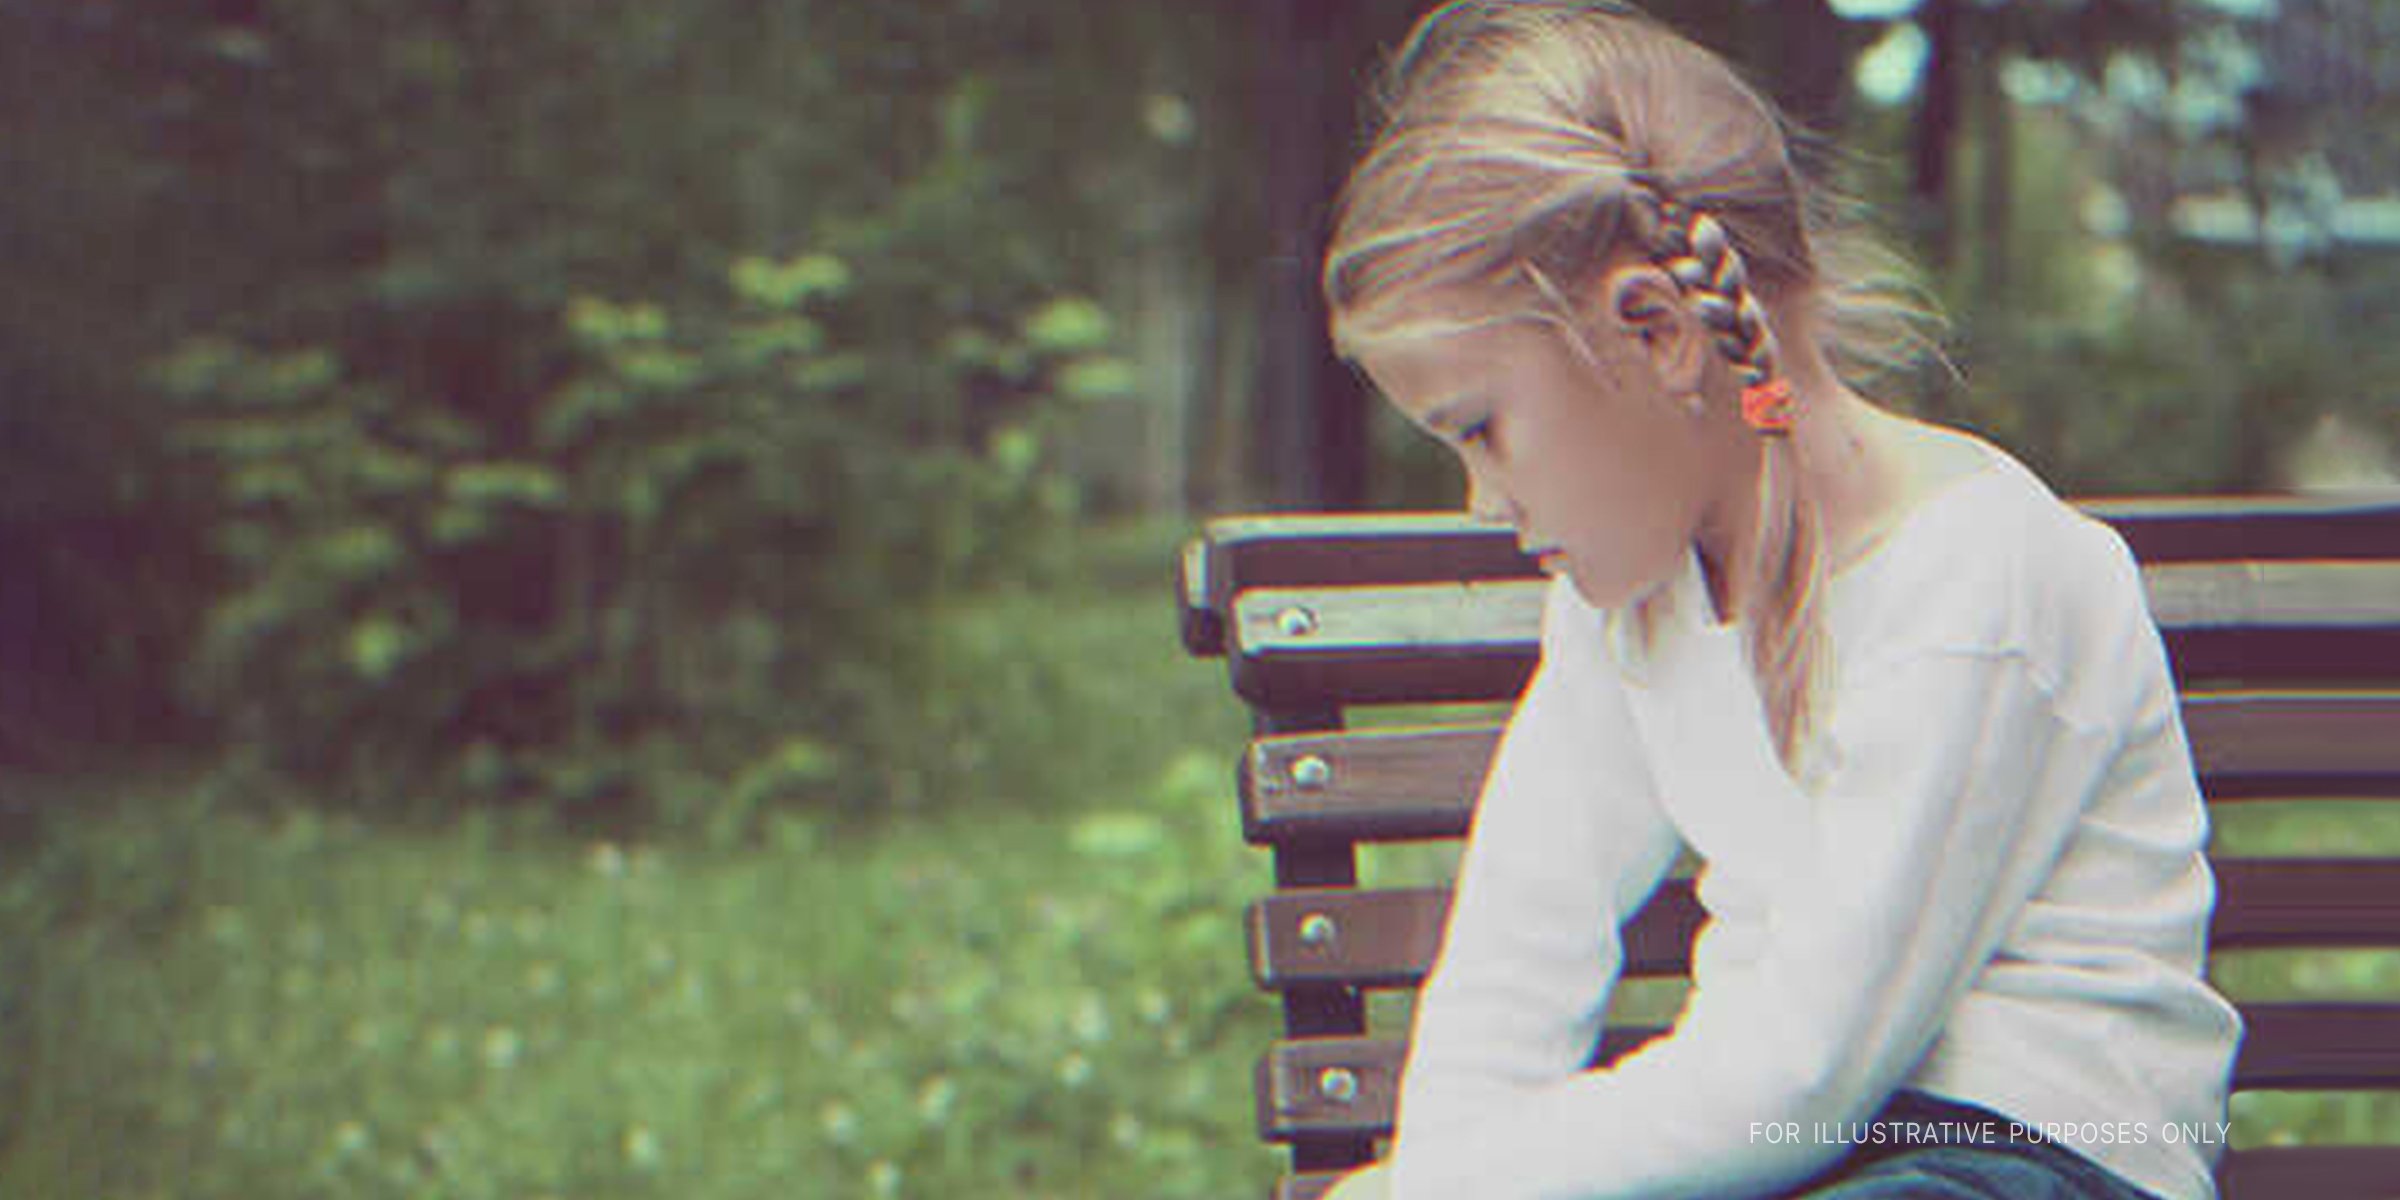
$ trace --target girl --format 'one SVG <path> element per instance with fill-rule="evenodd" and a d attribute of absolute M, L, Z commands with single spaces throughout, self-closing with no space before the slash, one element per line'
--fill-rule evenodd
<path fill-rule="evenodd" d="M 1579 0 L 1456 0 L 1426 15 L 1394 58 L 1380 131 L 1347 186 L 1324 276 L 1336 345 L 1397 407 L 1462 458 L 1476 513 L 1508 524 L 1553 577 L 1538 669 L 1507 731 L 1481 798 L 1439 958 L 1420 996 L 1389 1164 L 1352 1174 L 1336 1194 L 1418 1200 L 1615 1197 L 2211 1198 L 2213 1149 L 2165 1136 L 2168 1125 L 2221 1122 L 2238 1015 L 2201 977 L 2213 882 L 2202 854 L 2206 825 L 2163 652 L 2127 549 L 1990 444 L 1877 409 L 1835 367 L 1882 356 L 1854 241 L 1795 168 L 1777 114 L 1722 61 L 1623 4 Z M 1587 1064 L 1620 960 L 1619 921 L 1639 909 L 1683 846 L 1697 854 L 1707 922 L 1693 950 L 1694 987 L 1671 1034 L 1604 1068 Z"/>

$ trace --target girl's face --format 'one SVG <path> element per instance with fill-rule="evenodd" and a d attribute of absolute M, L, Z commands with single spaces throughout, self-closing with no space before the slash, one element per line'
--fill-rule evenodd
<path fill-rule="evenodd" d="M 1589 358 L 1560 324 L 1525 318 L 1459 332 L 1393 339 L 1357 353 L 1357 361 L 1389 402 L 1457 453 L 1469 479 L 1469 509 L 1480 518 L 1511 525 L 1523 550 L 1539 557 L 1546 574 L 1566 573 L 1586 602 L 1603 609 L 1622 607 L 1671 578 L 1705 523 L 1715 516 L 1725 467 L 1703 420 L 1665 385 L 1639 327 L 1605 322 L 1586 336 Z"/>

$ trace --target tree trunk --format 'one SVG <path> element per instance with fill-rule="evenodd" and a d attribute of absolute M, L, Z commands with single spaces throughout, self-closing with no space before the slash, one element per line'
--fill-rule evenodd
<path fill-rule="evenodd" d="M 1986 303 L 2003 301 L 2011 287 L 2014 149 L 2014 115 L 2011 102 L 2000 82 L 2000 49 L 1992 38 L 1979 38 L 1973 64 L 1979 145 L 1979 167 L 1977 228 L 1978 290 Z"/>
<path fill-rule="evenodd" d="M 1954 265 L 1953 226 L 1949 205 L 1955 137 L 1960 115 L 1962 53 L 1960 0 L 1926 0 L 1919 21 L 1930 43 L 1912 137 L 1911 220 L 1930 263 L 1944 272 Z"/>
<path fill-rule="evenodd" d="M 1356 89 L 1352 67 L 1357 38 L 1351 0 L 1255 0 L 1260 50 L 1253 119 L 1266 136 L 1263 188 L 1270 253 L 1263 270 L 1256 430 L 1269 502 L 1284 509 L 1344 509 L 1363 504 L 1367 452 L 1365 396 L 1352 372 L 1331 355 L 1317 280 L 1334 198 L 1348 164 Z"/>
<path fill-rule="evenodd" d="M 1750 61 L 1770 67 L 1777 101 L 1804 130 L 1828 135 L 1841 128 L 1850 91 L 1852 64 L 1872 25 L 1845 20 L 1833 11 L 1828 0 L 1780 0 L 1771 6 L 1758 6 L 1760 40 L 1753 41 Z M 1803 153 L 1803 166 L 1815 166 Z"/>

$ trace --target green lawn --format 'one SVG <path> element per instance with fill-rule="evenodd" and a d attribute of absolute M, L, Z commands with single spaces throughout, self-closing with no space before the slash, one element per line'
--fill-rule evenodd
<path fill-rule="evenodd" d="M 1215 666 L 1184 661 L 1175 641 L 1163 540 L 1127 534 L 1155 570 L 973 601 L 944 620 L 945 673 L 967 692 L 926 698 L 936 753 L 988 764 L 995 793 L 923 798 L 906 812 L 866 821 L 784 812 L 762 847 L 711 851 L 693 837 L 637 845 L 570 839 L 495 819 L 417 831 L 298 810 L 276 819 L 242 816 L 171 776 L 95 790 L 34 860 L 0 877 L 0 1195 L 15 1197 L 540 1197 L 1220 1196 L 1262 1194 L 1277 1162 L 1252 1135 L 1248 1066 L 1274 1027 L 1274 1006 L 1249 986 L 1238 920 L 1245 900 L 1269 885 L 1266 863 L 1240 843 L 1231 768 L 1244 723 Z"/>
<path fill-rule="evenodd" d="M 491 818 L 431 830 L 371 824 L 302 807 L 264 818 L 173 775 L 84 788 L 43 849 L 0 877 L 0 1197 L 281 1197 L 1221 1197 L 1261 1195 L 1280 1164 L 1252 1135 L 1249 1066 L 1276 1026 L 1273 1006 L 1249 988 L 1238 917 L 1271 880 L 1263 856 L 1241 845 L 1230 779 L 1242 721 L 1217 668 L 1181 659 L 1163 582 L 1135 569 L 961 605 L 943 623 L 955 693 L 932 698 L 951 768 L 927 778 L 989 777 L 990 793 L 937 796 L 875 821 L 783 810 L 762 846 L 716 850 L 697 837 L 623 843 L 566 837 Z M 2400 847 L 2400 816 L 2331 805 L 2277 815 L 2229 814 L 2223 836 L 2246 849 L 2312 853 Z M 2225 962 L 2224 978 L 2242 994 L 2400 995 L 2400 956 L 2273 955 Z M 2400 1104 L 2298 1096 L 2243 1100 L 2237 1142 L 2400 1138 Z M 1369 864 L 1371 878 L 1441 873 L 1442 854 L 1407 851 Z M 1107 553 L 1162 564 L 1166 541 L 1147 533 Z"/>

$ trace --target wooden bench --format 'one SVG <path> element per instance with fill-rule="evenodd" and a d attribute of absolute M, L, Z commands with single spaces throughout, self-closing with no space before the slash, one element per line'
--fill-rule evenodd
<path fill-rule="evenodd" d="M 1294 1171 L 1276 1186 L 1278 1200 L 1317 1197 L 1343 1169 L 1371 1160 L 1390 1130 L 1406 1027 L 1369 996 L 1419 983 L 1437 948 L 1448 897 L 1445 887 L 1359 887 L 1363 845 L 1462 836 L 1505 710 L 1534 666 L 1542 583 L 1507 531 L 1445 513 L 1228 517 L 1186 547 L 1178 579 L 1182 637 L 1191 654 L 1226 658 L 1233 687 L 1253 712 L 1255 735 L 1239 765 L 1244 836 L 1272 851 L 1277 891 L 1249 906 L 1247 932 L 1254 977 L 1281 1001 L 1285 1033 L 1259 1060 L 1255 1092 L 1260 1136 L 1289 1146 Z M 2400 803 L 2400 500 L 2195 497 L 2083 502 L 2133 546 L 2169 649 L 2203 786 L 2214 807 L 2302 799 Z M 2211 944 L 2220 953 L 2263 948 L 2400 949 L 2400 856 L 2260 859 L 2215 855 L 2220 891 Z M 2235 1073 L 2235 1090 L 2400 1091 L 2400 998 L 2254 1002 L 2238 999 L 2249 1027 Z M 2275 1146 L 2229 1152 L 2219 1173 L 2228 1200 L 2400 1196 L 2400 1145 Z M 1682 977 L 1702 914 L 1688 878 L 1671 879 L 1625 930 L 1627 980 Z M 1478 705 L 1470 720 L 1350 729 L 1380 705 Z M 1616 1004 L 1595 1061 L 1605 1061 L 1660 1030 L 1616 1025 Z"/>

